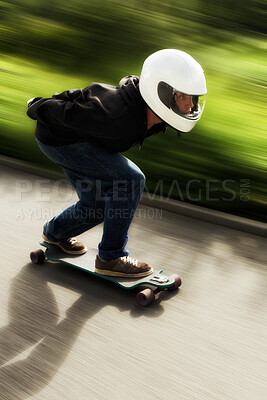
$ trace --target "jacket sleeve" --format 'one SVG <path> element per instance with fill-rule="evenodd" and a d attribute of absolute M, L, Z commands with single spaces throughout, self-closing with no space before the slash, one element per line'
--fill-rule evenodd
<path fill-rule="evenodd" d="M 35 98 L 29 105 L 27 115 L 31 118 L 43 124 L 60 128 L 69 128 L 84 132 L 88 131 L 101 133 L 101 131 L 108 123 L 108 118 L 98 98 L 93 96 L 85 98 L 83 91 L 79 89 L 74 89 L 53 95 L 52 98 Z"/>

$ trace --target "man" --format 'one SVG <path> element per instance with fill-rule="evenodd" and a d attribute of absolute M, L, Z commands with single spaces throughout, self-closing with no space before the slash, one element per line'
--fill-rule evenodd
<path fill-rule="evenodd" d="M 36 136 L 39 147 L 51 160 L 61 167 L 78 194 L 79 201 L 45 223 L 43 229 L 43 239 L 58 246 L 65 252 L 71 254 L 83 254 L 87 247 L 73 238 L 103 222 L 103 236 L 98 248 L 95 264 L 95 271 L 103 275 L 128 277 L 147 276 L 153 272 L 152 267 L 144 262 L 140 262 L 130 257 L 126 246 L 128 239 L 128 230 L 137 207 L 144 187 L 145 177 L 141 170 L 132 162 L 119 153 L 125 151 L 138 144 L 142 145 L 144 139 L 166 129 L 167 124 L 180 132 L 189 132 L 200 118 L 204 107 L 203 98 L 207 91 L 204 74 L 200 65 L 188 54 L 178 50 L 165 49 L 152 54 L 145 60 L 140 76 L 127 76 L 121 80 L 118 87 L 104 84 L 94 83 L 83 89 L 67 90 L 60 94 L 55 94 L 50 98 L 35 98 L 28 101 L 28 116 L 37 121 Z"/>

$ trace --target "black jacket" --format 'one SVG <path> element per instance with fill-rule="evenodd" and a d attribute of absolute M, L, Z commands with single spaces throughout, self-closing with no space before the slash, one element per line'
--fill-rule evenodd
<path fill-rule="evenodd" d="M 83 89 L 77 89 L 64 91 L 60 94 L 55 94 L 50 98 L 35 98 L 29 105 L 27 113 L 29 117 L 37 121 L 36 136 L 38 140 L 45 144 L 57 146 L 71 144 L 78 142 L 90 142 L 95 145 L 108 149 L 115 152 L 122 152 L 127 150 L 137 144 L 142 144 L 144 138 L 152 135 L 166 129 L 165 123 L 157 124 L 147 132 L 147 120 L 146 113 L 147 105 L 144 101 L 139 91 L 139 78 L 135 76 L 127 76 L 121 80 L 118 87 L 106 84 L 94 83 Z"/>

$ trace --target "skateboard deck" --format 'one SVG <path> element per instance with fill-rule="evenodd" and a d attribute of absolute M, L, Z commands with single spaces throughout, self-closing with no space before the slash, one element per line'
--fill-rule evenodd
<path fill-rule="evenodd" d="M 153 302 L 155 298 L 155 294 L 166 289 L 169 290 L 175 290 L 180 286 L 182 282 L 180 277 L 176 274 L 169 276 L 163 275 L 163 269 L 159 270 L 155 270 L 152 274 L 145 277 L 137 278 L 118 277 L 102 275 L 95 272 L 95 258 L 97 253 L 97 249 L 89 249 L 85 254 L 79 255 L 72 255 L 64 253 L 58 246 L 44 242 L 40 242 L 40 245 L 44 247 L 45 251 L 39 250 L 30 253 L 30 258 L 34 264 L 41 264 L 47 259 L 54 262 L 60 262 L 87 272 L 102 279 L 110 281 L 127 290 L 133 289 L 139 287 L 145 287 L 147 288 L 137 294 L 137 300 L 140 305 L 146 306 Z"/>

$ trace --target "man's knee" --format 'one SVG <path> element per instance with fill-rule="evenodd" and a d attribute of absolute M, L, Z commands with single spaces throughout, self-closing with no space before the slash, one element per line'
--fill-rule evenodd
<path fill-rule="evenodd" d="M 136 173 L 131 182 L 130 183 L 129 188 L 132 193 L 134 193 L 138 196 L 143 192 L 145 184 L 146 178 L 144 174 L 143 174 L 141 170 L 140 172 Z"/>
<path fill-rule="evenodd" d="M 144 174 L 142 174 L 144 173 L 140 171 L 138 179 L 140 187 L 142 190 L 143 191 L 145 184 L 146 178 Z"/>
<path fill-rule="evenodd" d="M 142 187 L 144 187 L 146 179 L 145 175 L 144 174 L 141 170 L 135 170 L 131 177 L 131 181 L 133 186 L 136 185 Z"/>

